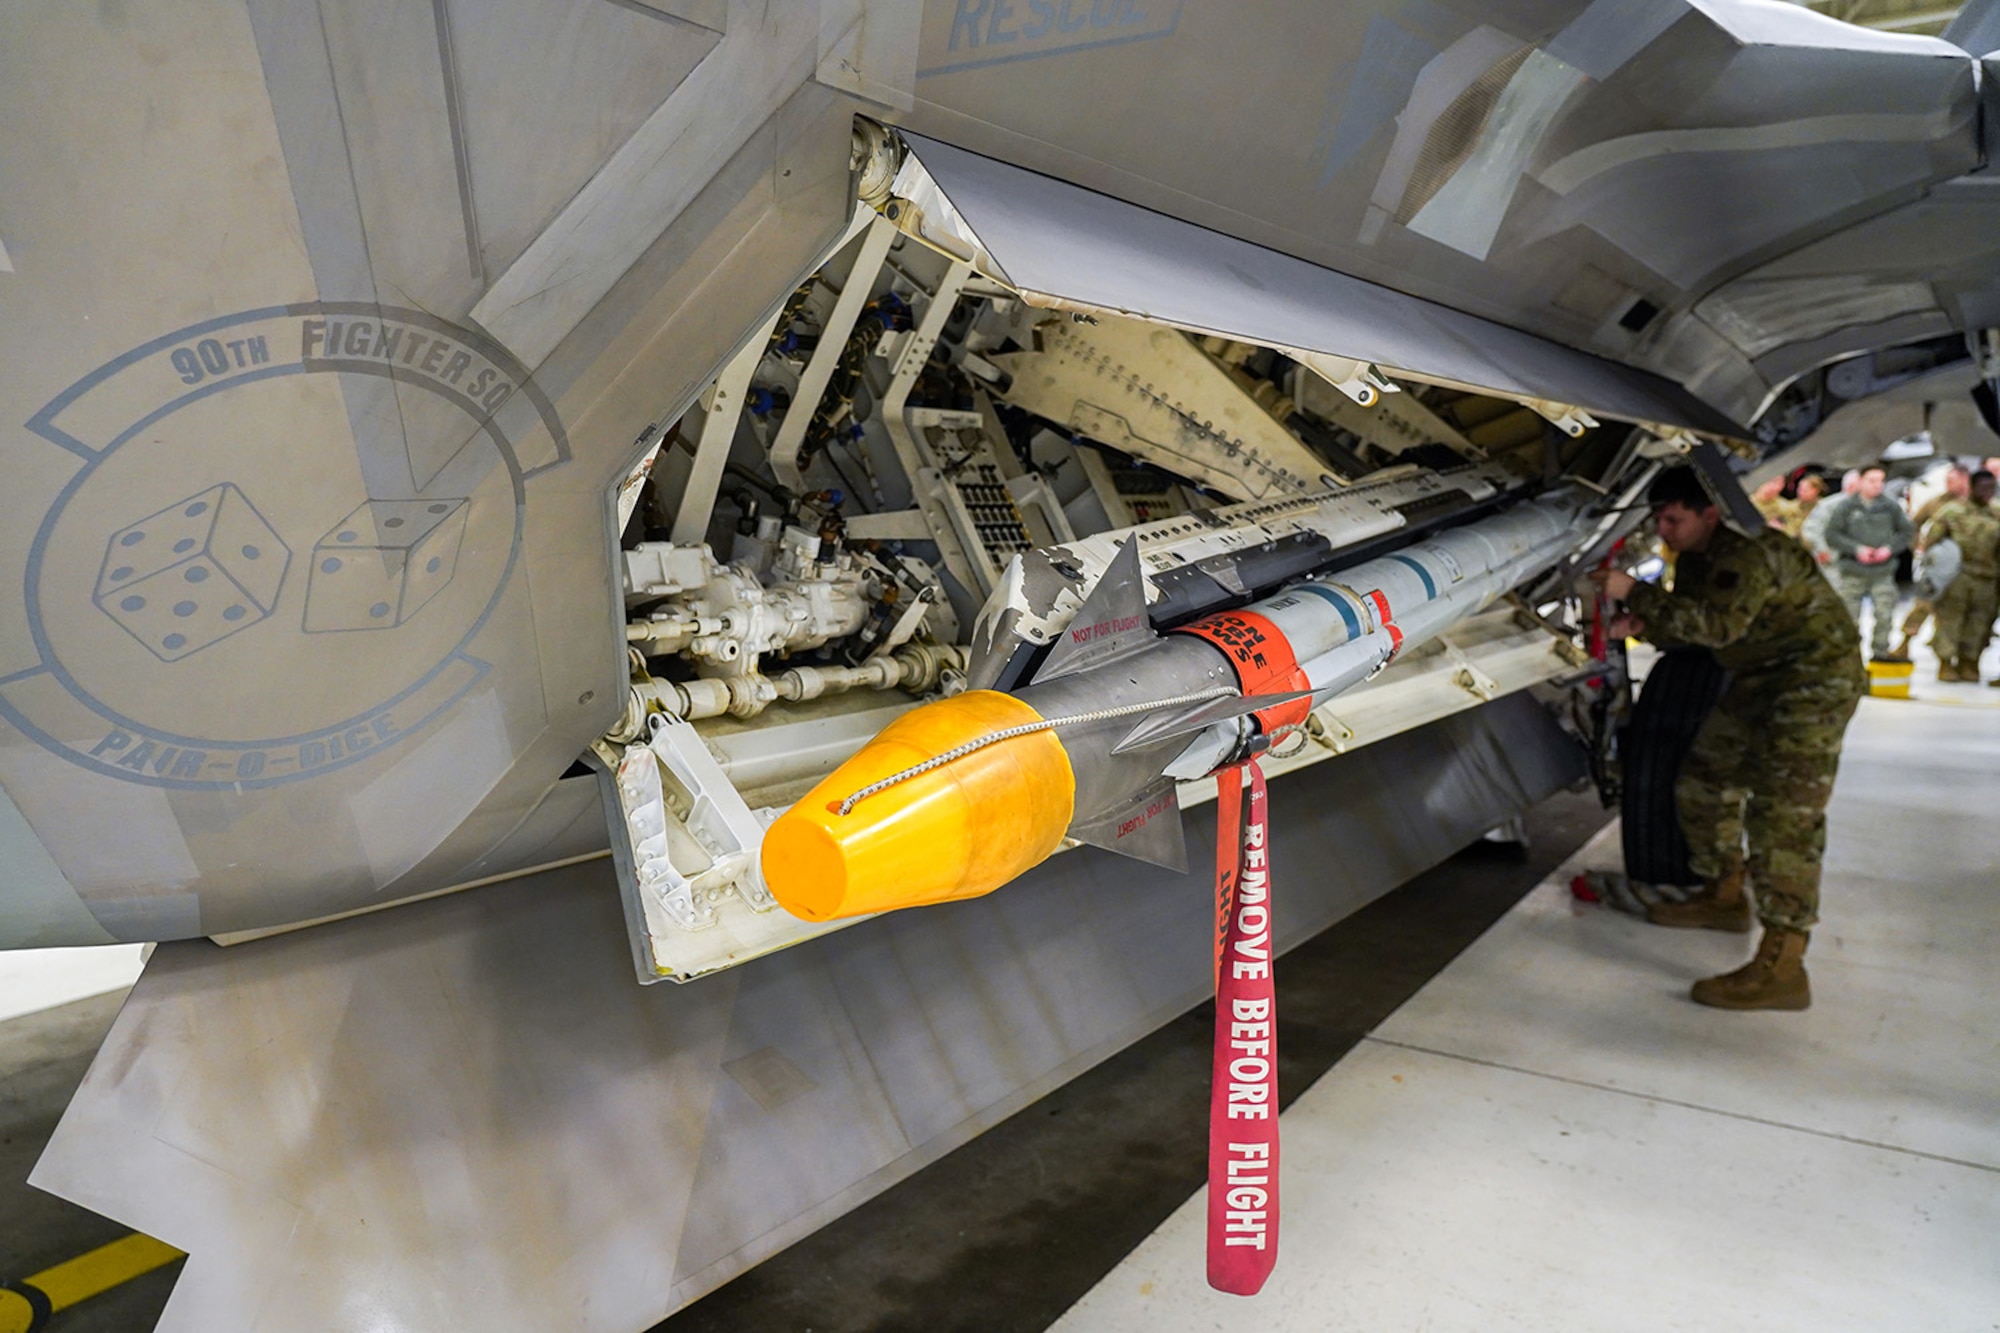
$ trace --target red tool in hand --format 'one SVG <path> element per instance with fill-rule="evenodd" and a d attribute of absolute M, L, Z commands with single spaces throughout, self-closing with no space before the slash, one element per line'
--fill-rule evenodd
<path fill-rule="evenodd" d="M 1594 662 L 1602 663 L 1607 660 L 1608 642 L 1607 618 L 1605 612 L 1603 595 L 1594 595 L 1589 640 L 1589 654 Z M 1601 570 L 1610 568 L 1623 550 L 1626 539 L 1620 537 L 1597 567 Z M 1592 688 L 1600 688 L 1603 683 L 1602 677 L 1593 677 L 1587 683 Z"/>

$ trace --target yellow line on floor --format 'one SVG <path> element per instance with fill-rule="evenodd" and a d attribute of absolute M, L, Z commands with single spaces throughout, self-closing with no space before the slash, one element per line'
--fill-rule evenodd
<path fill-rule="evenodd" d="M 2000 709 L 2000 698 L 1989 700 L 1979 700 L 1932 696 L 1922 696 L 1913 694 L 1907 702 L 1962 708 L 1981 709 Z"/>
<path fill-rule="evenodd" d="M 0 1333 L 32 1333 L 42 1327 L 50 1313 L 60 1311 L 184 1257 L 183 1252 L 143 1234 L 134 1233 L 0 1289 Z"/>

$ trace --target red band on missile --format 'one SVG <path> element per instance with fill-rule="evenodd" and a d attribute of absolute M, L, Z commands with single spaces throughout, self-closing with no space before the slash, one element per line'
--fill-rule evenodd
<path fill-rule="evenodd" d="M 1404 637 L 1403 632 L 1393 622 L 1391 608 L 1385 594 L 1380 589 L 1369 592 L 1367 596 L 1377 609 L 1380 626 L 1391 636 L 1392 644 L 1389 656 L 1392 660 L 1400 651 Z"/>
<path fill-rule="evenodd" d="M 1243 695 L 1304 692 L 1311 687 L 1286 636 L 1272 621 L 1259 614 L 1245 610 L 1215 613 L 1171 632 L 1192 634 L 1211 643 L 1229 658 Z M 1265 735 L 1278 728 L 1303 722 L 1311 711 L 1311 700 L 1303 698 L 1253 713 Z"/>

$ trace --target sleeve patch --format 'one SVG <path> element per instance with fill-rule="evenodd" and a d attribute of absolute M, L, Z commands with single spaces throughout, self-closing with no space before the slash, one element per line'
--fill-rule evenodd
<path fill-rule="evenodd" d="M 1727 591 L 1736 587 L 1741 580 L 1737 570 L 1725 568 L 1716 572 L 1712 579 L 1712 583 L 1718 590 Z"/>

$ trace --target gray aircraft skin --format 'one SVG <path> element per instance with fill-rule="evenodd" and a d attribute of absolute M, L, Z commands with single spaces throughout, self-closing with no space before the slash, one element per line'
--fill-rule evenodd
<path fill-rule="evenodd" d="M 1064 316 L 1068 346 L 1146 318 L 1221 388 L 1228 342 L 1314 361 L 1336 417 L 1391 377 L 1512 400 L 1574 435 L 1594 420 L 1635 426 L 1565 541 L 1580 560 L 1660 459 L 1703 439 L 1777 461 L 1818 424 L 1973 388 L 2000 370 L 2000 197 L 1983 155 L 1999 94 L 1982 43 L 1875 34 L 1767 0 L 575 0 L 184 0 L 0 8 L 0 506 L 0 810 L 0 948 L 162 941 L 34 1180 L 194 1252 L 162 1328 L 642 1328 L 951 1148 L 1206 995 L 1210 905 L 1136 863 L 1065 854 L 988 898 L 893 916 L 685 988 L 634 985 L 622 949 L 648 968 L 616 778 L 578 761 L 609 735 L 666 746 L 672 728 L 633 709 L 637 646 L 707 629 L 633 619 L 634 559 L 654 559 L 663 588 L 701 543 L 760 528 L 748 510 L 710 520 L 724 455 L 681 452 L 675 553 L 620 551 L 637 476 L 673 422 L 751 426 L 739 376 L 814 275 L 868 252 L 905 291 L 966 293 L 994 320 Z M 1297 941 L 1579 775 L 1580 752 L 1525 690 L 1571 673 L 1545 629 L 1515 625 L 1428 676 L 1407 660 L 1407 717 L 1272 799 L 1318 802 L 1280 844 L 1320 871 L 1293 887 L 1279 945 Z M 755 712 L 720 675 L 660 684 L 653 699 L 711 689 L 690 763 L 785 773 L 795 797 L 909 705 Z M 1496 459 L 1477 478 L 1384 468 L 1387 488 L 1523 496 Z M 923 644 L 923 693 L 949 669 L 994 578 L 957 587 L 957 639 Z M 1162 516 L 1129 516 L 1020 543 L 1043 563 Z M 952 300 L 908 329 L 881 328 L 919 374 Z M 874 530 L 948 545 L 906 491 Z M 892 142 L 911 178 L 879 179 L 866 146 Z M 205 943 L 367 913 L 225 950 Z M 937 431 L 986 428 L 916 399 Z M 740 798 L 731 847 L 760 836 Z M 922 194 L 928 219 L 883 220 Z"/>
<path fill-rule="evenodd" d="M 1669 425 L 1746 428 L 1792 378 L 1834 358 L 2000 324 L 1994 190 L 1982 171 L 1979 61 L 1942 40 L 1869 34 L 1780 4 L 1611 0 L 1526 4 L 1225 4 L 1191 0 L 843 0 L 769 7 L 726 0 L 543 7 L 200 0 L 167 8 L 14 7 L 5 17 L 0 394 L 11 415 L 0 569 L 22 595 L 0 608 L 0 812 L 12 874 L 0 907 L 0 943 L 15 947 L 179 938 L 258 929 L 359 909 L 592 851 L 605 837 L 594 784 L 561 777 L 615 718 L 624 690 L 611 497 L 648 422 L 673 418 L 839 235 L 853 206 L 849 140 L 858 113 L 1526 334 L 1525 382 L 1555 366 L 1574 406 L 1620 416 L 1620 394 L 1643 389 Z"/>

